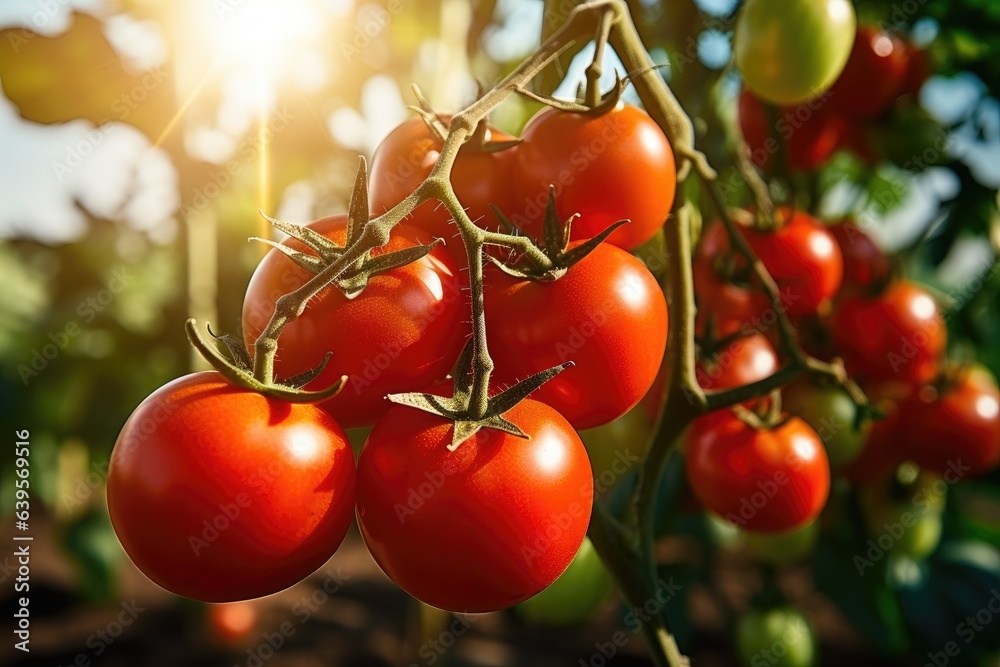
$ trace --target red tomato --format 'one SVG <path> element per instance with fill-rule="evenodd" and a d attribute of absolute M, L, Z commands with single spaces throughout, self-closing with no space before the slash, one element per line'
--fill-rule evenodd
<path fill-rule="evenodd" d="M 815 314 L 835 296 L 841 285 L 843 274 L 843 260 L 835 239 L 819 221 L 802 211 L 782 209 L 776 213 L 784 219 L 779 229 L 771 231 L 748 229 L 744 231 L 745 237 L 778 285 L 788 313 L 794 317 Z"/>
<path fill-rule="evenodd" d="M 355 497 L 355 460 L 343 431 L 329 415 L 316 406 L 286 403 L 231 385 L 214 370 L 184 376 L 158 389 L 140 404 L 123 427 L 111 456 L 107 485 L 109 512 L 116 534 L 134 564 L 155 583 L 176 594 L 208 602 L 227 602 L 269 595 L 297 583 L 327 561 L 341 543 L 350 524 Z"/>
<path fill-rule="evenodd" d="M 401 406 L 394 407 L 377 422 L 363 448 L 358 465 L 358 521 L 364 540 L 377 563 L 401 588 L 428 605 L 455 612 L 487 612 L 510 607 L 535 595 L 554 581 L 570 565 L 586 534 L 593 500 L 593 479 L 587 453 L 577 434 L 565 419 L 547 405 L 528 398 L 504 415 L 531 437 L 525 440 L 490 428 L 481 431 L 454 451 L 448 450 L 454 424 L 433 414 Z"/>
<path fill-rule="evenodd" d="M 764 104 L 746 88 L 740 93 L 738 105 L 738 116 L 743 137 L 751 152 L 751 159 L 758 167 L 767 168 L 771 163 L 771 158 L 784 148 L 789 168 L 798 171 L 809 171 L 822 166 L 833 154 L 842 142 L 844 123 L 839 117 L 830 113 L 824 104 L 817 102 L 804 103 L 796 107 L 774 108 L 773 120 Z"/>
<path fill-rule="evenodd" d="M 944 322 L 933 298 L 920 287 L 905 281 L 892 283 L 883 293 L 875 296 L 855 295 L 844 300 L 834 312 L 831 324 L 834 346 L 843 357 L 849 373 L 864 383 L 898 382 L 908 384 L 920 384 L 932 381 L 938 376 L 941 359 L 946 349 L 946 331 Z"/>
<path fill-rule="evenodd" d="M 924 84 L 930 75 L 930 64 L 928 55 L 925 50 L 916 48 L 912 45 L 907 45 L 908 61 L 906 72 L 900 92 L 900 94 L 918 95 Z"/>
<path fill-rule="evenodd" d="M 748 336 L 737 338 L 707 360 L 701 362 L 697 369 L 697 379 L 702 389 L 719 390 L 736 387 L 752 383 L 768 377 L 778 370 L 779 365 L 777 355 L 773 347 L 766 337 L 759 333 L 753 333 Z"/>
<path fill-rule="evenodd" d="M 377 146 L 373 156 L 369 189 L 369 208 L 372 215 L 380 215 L 400 202 L 424 181 L 436 163 L 442 147 L 420 117 L 402 122 Z M 488 206 L 492 203 L 505 213 L 514 210 L 510 186 L 510 172 L 515 149 L 492 152 L 480 151 L 467 142 L 460 151 L 453 165 L 451 179 L 457 197 L 466 208 L 472 221 L 485 229 L 497 229 L 499 222 Z M 406 222 L 429 232 L 432 236 L 444 239 L 449 252 L 460 266 L 465 266 L 466 255 L 458 230 L 446 208 L 439 201 L 433 200 L 420 205 Z M 488 141 L 499 142 L 514 139 L 498 129 L 490 127 Z M 442 121 L 447 125 L 451 118 L 442 117 Z"/>
<path fill-rule="evenodd" d="M 982 475 L 996 468 L 1000 462 L 1000 391 L 995 377 L 983 366 L 960 369 L 939 391 L 929 386 L 916 393 L 902 405 L 905 439 L 910 449 L 908 457 L 924 468 L 942 474 L 954 469 L 969 475 Z"/>
<path fill-rule="evenodd" d="M 892 401 L 877 401 L 875 405 L 885 413 L 884 419 L 874 420 L 867 438 L 858 456 L 840 469 L 843 475 L 854 484 L 869 485 L 885 480 L 905 458 L 905 444 L 901 437 L 898 405 Z"/>
<path fill-rule="evenodd" d="M 685 438 L 685 461 L 688 478 L 696 495 L 705 507 L 748 530 L 759 532 L 776 532 L 790 530 L 817 518 L 826 502 L 830 484 L 830 469 L 825 450 L 817 434 L 801 419 L 793 417 L 773 429 L 758 431 L 741 421 L 732 411 L 722 410 L 695 420 Z"/>
<path fill-rule="evenodd" d="M 830 90 L 829 105 L 847 116 L 862 119 L 873 119 L 883 114 L 901 92 L 907 75 L 908 63 L 908 49 L 904 43 L 874 26 L 859 26 L 851 55 L 842 73 Z"/>
<path fill-rule="evenodd" d="M 563 112 L 547 107 L 534 116 L 528 123 L 517 151 L 513 185 L 517 196 L 511 220 L 533 235 L 539 237 L 550 185 L 556 186 L 557 208 L 563 218 L 578 212 L 581 217 L 572 223 L 572 239 L 580 240 L 592 237 L 620 219 L 631 220 L 609 237 L 610 243 L 631 250 L 652 238 L 668 218 L 675 195 L 676 171 L 672 149 L 662 131 L 644 111 L 626 104 L 599 116 Z"/>
<path fill-rule="evenodd" d="M 570 360 L 576 363 L 534 392 L 533 397 L 556 408 L 576 429 L 591 428 L 610 422 L 634 407 L 650 388 L 660 366 L 666 347 L 668 315 L 665 298 L 655 279 L 640 261 L 618 247 L 602 244 L 555 281 L 533 281 L 516 279 L 496 270 L 488 274 L 485 298 L 488 342 L 496 368 L 494 376 L 496 383 L 507 384 Z"/>
<path fill-rule="evenodd" d="M 890 267 L 888 258 L 863 229 L 849 221 L 843 221 L 827 227 L 835 238 L 844 260 L 844 278 L 841 290 L 841 295 L 859 292 L 865 292 L 882 285 L 889 279 Z"/>
<path fill-rule="evenodd" d="M 329 350 L 334 353 L 326 369 L 307 388 L 314 389 L 326 388 L 344 374 L 350 377 L 342 391 L 323 405 L 346 428 L 369 426 L 391 405 L 383 398 L 390 393 L 420 390 L 446 376 L 461 350 L 465 332 L 466 300 L 459 287 L 458 271 L 448 254 L 439 247 L 420 260 L 372 278 L 363 293 L 349 300 L 336 288 L 328 288 L 308 304 L 304 313 L 283 328 L 274 367 L 279 378 L 295 375 L 319 364 Z M 276 250 L 269 251 L 252 276 L 243 305 L 243 332 L 246 345 L 253 353 L 253 343 L 269 321 L 277 298 L 305 283 L 313 276 Z M 402 224 L 394 229 L 388 245 L 372 254 L 397 250 L 432 241 L 425 232 Z M 338 215 L 312 222 L 309 227 L 340 244 L 346 240 L 346 216 Z M 290 238 L 285 245 L 304 251 L 302 243 Z"/>
<path fill-rule="evenodd" d="M 770 306 L 765 293 L 750 287 L 749 283 L 735 284 L 719 268 L 719 264 L 726 262 L 731 253 L 727 231 L 721 223 L 716 222 L 706 226 L 693 259 L 693 274 L 698 307 L 696 317 L 696 330 L 700 336 L 706 333 L 711 322 L 711 331 L 716 337 L 723 338 L 739 332 L 749 333 L 758 328 L 760 315 Z"/>

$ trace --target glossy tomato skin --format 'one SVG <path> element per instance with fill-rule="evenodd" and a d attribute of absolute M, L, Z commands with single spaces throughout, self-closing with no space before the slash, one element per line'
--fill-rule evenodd
<path fill-rule="evenodd" d="M 843 71 L 830 91 L 829 104 L 845 116 L 865 120 L 877 118 L 887 111 L 891 104 L 901 92 L 906 80 L 909 61 L 908 49 L 902 41 L 874 26 L 859 26 L 850 57 Z"/>
<path fill-rule="evenodd" d="M 826 105 L 819 101 L 804 103 L 795 107 L 775 108 L 773 120 L 764 103 L 749 90 L 744 88 L 739 97 L 738 106 L 738 117 L 743 137 L 751 152 L 750 156 L 755 165 L 765 168 L 782 159 L 778 154 L 784 148 L 789 169 L 799 171 L 810 171 L 822 166 L 834 153 L 843 142 L 844 128 L 843 120 L 829 111 Z"/>
<path fill-rule="evenodd" d="M 576 429 L 592 428 L 613 421 L 635 406 L 651 387 L 665 352 L 668 318 L 666 302 L 660 287 L 644 265 L 622 249 L 603 243 L 556 281 L 531 281 L 514 278 L 497 270 L 488 273 L 485 293 L 487 332 L 490 351 L 495 363 L 494 379 L 498 384 L 507 384 L 570 360 L 575 363 L 531 395 L 557 409 Z"/>
<path fill-rule="evenodd" d="M 950 381 L 946 380 L 940 391 L 932 387 L 927 387 L 911 396 L 902 406 L 905 437 L 909 445 L 909 457 L 923 468 L 943 474 L 959 465 L 970 475 L 981 475 L 990 472 L 1000 464 L 1000 394 L 996 379 L 985 367 L 973 366 L 959 369 Z"/>
<path fill-rule="evenodd" d="M 912 283 L 899 281 L 890 284 L 881 294 L 873 296 L 858 295 L 847 298 L 835 309 L 831 322 L 833 343 L 837 351 L 843 356 L 848 372 L 862 382 L 872 384 L 894 382 L 915 385 L 930 382 L 938 376 L 941 361 L 946 345 L 946 331 L 943 319 L 933 298 L 924 290 Z"/>
<path fill-rule="evenodd" d="M 774 230 L 745 229 L 744 234 L 747 240 L 778 285 L 788 314 L 792 316 L 805 316 L 817 313 L 837 294 L 843 280 L 843 259 L 834 238 L 820 222 L 803 211 L 783 209 L 777 213 L 784 219 L 782 225 Z"/>
<path fill-rule="evenodd" d="M 140 404 L 123 427 L 113 451 L 108 474 L 107 493 L 111 520 L 122 546 L 139 569 L 158 585 L 176 594 L 208 602 L 229 602 L 273 594 L 298 582 L 326 562 L 342 542 L 352 518 L 355 495 L 355 460 L 343 432 L 328 414 L 316 406 L 285 403 L 229 384 L 215 371 L 187 375 L 161 387 Z"/>
<path fill-rule="evenodd" d="M 660 128 L 643 110 L 625 104 L 599 116 L 564 112 L 548 107 L 539 112 L 526 125 L 516 156 L 517 164 L 513 179 L 516 198 L 511 221 L 539 239 L 550 185 L 555 185 L 557 209 L 563 219 L 577 213 L 581 216 L 572 223 L 572 239 L 577 240 L 589 239 L 623 218 L 631 221 L 609 236 L 608 242 L 626 249 L 636 248 L 653 237 L 667 219 L 675 196 L 676 170 L 672 148 Z"/>
<path fill-rule="evenodd" d="M 588 528 L 594 490 L 592 473 L 584 446 L 568 422 L 549 406 L 527 398 L 504 415 L 530 436 L 528 440 L 485 428 L 454 451 L 448 451 L 454 423 L 433 414 L 396 405 L 375 424 L 358 461 L 358 520 L 363 538 L 377 563 L 401 588 L 428 605 L 455 612 L 488 612 L 510 607 L 537 594 L 562 574 L 576 555 Z"/>
<path fill-rule="evenodd" d="M 380 215 L 400 202 L 424 181 L 436 163 L 442 147 L 421 118 L 413 118 L 400 123 L 377 147 L 373 155 L 369 188 L 369 209 L 372 215 Z M 513 201 L 509 184 L 515 149 L 492 152 L 476 151 L 468 144 L 460 150 L 453 166 L 451 178 L 456 195 L 474 222 L 485 229 L 496 229 L 499 222 L 488 206 L 494 203 L 504 214 L 511 210 Z M 433 199 L 417 207 L 406 223 L 425 230 L 434 237 L 443 238 L 449 252 L 460 266 L 465 266 L 465 251 L 457 229 L 445 207 Z M 511 136 L 495 128 L 490 128 L 488 141 L 496 142 L 512 140 Z M 441 117 L 444 123 L 451 122 L 449 117 Z"/>
<path fill-rule="evenodd" d="M 738 333 L 750 333 L 758 328 L 754 323 L 770 305 L 765 294 L 748 283 L 737 284 L 729 280 L 717 266 L 732 253 L 727 232 L 721 222 L 713 222 L 706 227 L 693 257 L 693 274 L 697 304 L 696 329 L 699 335 L 705 335 L 710 331 L 717 337 L 722 338 Z"/>
<path fill-rule="evenodd" d="M 830 469 L 826 453 L 817 434 L 803 420 L 793 417 L 773 429 L 758 431 L 744 423 L 730 411 L 722 410 L 697 419 L 685 436 L 685 462 L 688 478 L 697 497 L 709 509 L 747 530 L 758 532 L 777 532 L 790 530 L 816 518 L 826 503 L 830 485 Z"/>
<path fill-rule="evenodd" d="M 280 337 L 274 370 L 279 378 L 289 377 L 319 365 L 328 351 L 334 352 L 325 370 L 306 388 L 319 389 L 332 385 L 342 374 L 350 378 L 340 393 L 322 405 L 346 428 L 369 426 L 391 405 L 383 398 L 388 394 L 422 389 L 446 376 L 458 355 L 465 335 L 462 321 L 466 319 L 466 299 L 461 292 L 459 272 L 451 258 L 440 246 L 420 260 L 372 278 L 363 292 L 351 300 L 332 286 L 313 299 L 299 318 L 287 324 Z M 243 304 L 243 331 L 245 343 L 252 354 L 254 342 L 269 320 L 277 298 L 305 283 L 313 276 L 276 250 L 271 250 L 253 273 Z M 432 241 L 431 237 L 423 231 L 401 224 L 394 229 L 385 253 Z M 311 223 L 309 227 L 342 245 L 346 237 L 346 215 L 337 215 Z M 292 238 L 284 243 L 293 248 L 303 250 L 302 244 Z"/>
<path fill-rule="evenodd" d="M 753 383 L 768 377 L 778 370 L 779 362 L 774 348 L 765 336 L 756 332 L 746 336 L 737 338 L 707 359 L 700 362 L 696 370 L 698 383 L 704 390 L 721 390 Z"/>
<path fill-rule="evenodd" d="M 824 92 L 832 85 L 844 67 L 850 54 L 856 28 L 856 17 L 851 0 L 787 0 L 781 3 L 770 0 L 747 0 L 741 9 L 734 37 L 735 60 L 749 87 L 760 97 L 774 104 L 787 105 L 799 104 Z"/>
<path fill-rule="evenodd" d="M 890 275 L 890 266 L 888 258 L 875 242 L 861 227 L 848 221 L 841 221 L 828 227 L 829 232 L 834 236 L 842 254 L 844 265 L 844 278 L 839 296 L 855 293 L 869 292 L 886 283 Z"/>

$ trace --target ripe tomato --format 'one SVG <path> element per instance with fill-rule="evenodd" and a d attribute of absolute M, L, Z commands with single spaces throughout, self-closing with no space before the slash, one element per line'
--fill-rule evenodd
<path fill-rule="evenodd" d="M 819 537 L 819 521 L 816 520 L 789 531 L 778 533 L 762 533 L 746 532 L 746 539 L 747 548 L 752 557 L 759 562 L 777 566 L 787 566 L 804 560 L 814 549 Z"/>
<path fill-rule="evenodd" d="M 706 360 L 701 361 L 697 368 L 697 379 L 702 389 L 719 390 L 750 384 L 768 377 L 778 370 L 779 362 L 774 348 L 765 336 L 759 333 L 753 333 L 748 336 L 737 338 Z"/>
<path fill-rule="evenodd" d="M 775 230 L 746 229 L 743 234 L 778 285 L 788 313 L 793 316 L 804 316 L 817 313 L 835 296 L 841 285 L 843 274 L 843 260 L 834 238 L 820 222 L 803 211 L 781 209 L 776 213 L 783 218 L 783 224 Z"/>
<path fill-rule="evenodd" d="M 540 237 L 550 184 L 556 186 L 557 208 L 563 219 L 578 212 L 581 217 L 572 223 L 572 239 L 579 240 L 591 238 L 622 218 L 631 220 L 608 237 L 608 242 L 626 249 L 633 249 L 652 238 L 668 218 L 675 195 L 676 171 L 672 148 L 660 128 L 644 111 L 632 106 L 620 106 L 600 116 L 562 112 L 547 106 L 527 123 L 517 153 L 513 184 L 516 195 L 511 220 L 536 237 Z"/>
<path fill-rule="evenodd" d="M 722 338 L 738 333 L 750 333 L 759 327 L 761 314 L 769 308 L 769 302 L 765 294 L 746 283 L 737 284 L 731 281 L 719 265 L 732 257 L 728 234 L 721 222 L 713 222 L 706 227 L 693 258 L 693 273 L 697 303 L 696 330 L 699 335 L 705 335 L 710 329 L 715 336 Z"/>
<path fill-rule="evenodd" d="M 907 70 L 900 91 L 900 95 L 918 95 L 927 79 L 929 78 L 931 69 L 928 53 L 922 49 L 915 48 L 912 44 L 907 44 Z"/>
<path fill-rule="evenodd" d="M 151 580 L 175 594 L 208 602 L 227 602 L 266 596 L 295 584 L 323 564 L 340 545 L 351 522 L 355 496 L 355 467 L 353 454 L 339 425 L 317 406 L 284 403 L 229 384 L 221 375 L 213 371 L 186 375 L 158 389 L 139 405 L 122 429 L 111 456 L 107 485 L 109 513 L 117 536 L 133 562 Z"/>
<path fill-rule="evenodd" d="M 346 428 L 371 425 L 390 405 L 384 398 L 389 393 L 419 390 L 445 377 L 458 356 L 464 339 L 462 321 L 467 318 L 465 298 L 461 295 L 459 273 L 450 257 L 439 247 L 420 260 L 372 278 L 365 290 L 352 300 L 332 286 L 311 301 L 299 318 L 284 326 L 274 367 L 279 378 L 291 376 L 317 366 L 328 351 L 334 352 L 326 369 L 307 388 L 324 388 L 346 373 L 350 378 L 341 392 L 323 405 Z M 276 250 L 269 251 L 251 277 L 243 305 L 243 334 L 246 345 L 253 353 L 253 343 L 269 321 L 277 298 L 307 282 L 313 276 Z M 432 241 L 425 232 L 405 225 L 396 226 L 388 244 L 372 254 L 403 249 Z M 309 227 L 340 244 L 346 239 L 346 215 L 337 215 L 312 222 Z M 305 247 L 295 239 L 288 239 L 285 244 L 300 251 Z"/>
<path fill-rule="evenodd" d="M 898 405 L 898 401 L 871 397 L 874 405 L 884 413 L 884 418 L 872 421 L 870 430 L 857 456 L 846 464 L 840 471 L 848 480 L 857 485 L 867 485 L 881 481 L 887 478 L 905 457 L 906 444 L 901 438 L 901 425 Z"/>
<path fill-rule="evenodd" d="M 762 665 L 770 665 L 776 667 L 812 667 L 815 663 L 818 653 L 813 632 L 804 616 L 793 607 L 786 606 L 765 610 L 753 610 L 745 614 L 739 619 L 736 629 L 736 647 L 742 665 L 746 667 L 758 667 Z"/>
<path fill-rule="evenodd" d="M 436 415 L 402 406 L 395 406 L 375 424 L 358 461 L 358 522 L 365 541 L 377 563 L 404 590 L 429 605 L 454 612 L 486 612 L 506 608 L 530 598 L 551 584 L 570 564 L 583 542 L 590 518 L 594 485 L 585 447 L 567 421 L 548 405 L 528 398 L 504 415 L 531 437 L 526 440 L 493 429 L 484 429 L 453 451 L 448 451 L 454 423 Z"/>
<path fill-rule="evenodd" d="M 883 114 L 900 93 L 906 78 L 909 58 L 907 46 L 898 39 L 874 26 L 859 26 L 850 57 L 840 76 L 831 88 L 829 102 L 830 106 L 846 116 L 859 119 L 871 120 Z"/>
<path fill-rule="evenodd" d="M 783 391 L 783 406 L 786 411 L 801 418 L 815 430 L 825 445 L 831 466 L 838 468 L 848 464 L 859 456 L 867 441 L 871 426 L 870 421 L 863 424 L 859 429 L 855 429 L 858 413 L 858 408 L 854 401 L 842 388 L 832 385 L 820 385 L 810 381 L 796 382 Z"/>
<path fill-rule="evenodd" d="M 749 89 L 744 89 L 739 96 L 738 117 L 743 137 L 751 152 L 750 158 L 757 165 L 765 169 L 772 164 L 772 157 L 784 148 L 789 169 L 800 171 L 814 170 L 823 165 L 841 145 L 844 132 L 844 122 L 838 117 L 830 113 L 825 105 L 818 103 L 806 103 L 793 107 L 775 108 L 773 120 L 764 104 Z M 782 158 L 778 157 L 779 164 Z"/>
<path fill-rule="evenodd" d="M 688 478 L 697 497 L 707 508 L 746 529 L 758 532 L 779 532 L 796 528 L 818 516 L 826 502 L 830 484 L 830 470 L 826 453 L 818 436 L 806 423 L 794 416 L 772 429 L 759 431 L 741 421 L 731 410 L 721 410 L 696 420 L 685 437 L 685 461 Z"/>
<path fill-rule="evenodd" d="M 905 424 L 904 431 L 909 447 L 909 457 L 923 468 L 943 474 L 953 466 L 965 466 L 969 475 L 982 475 L 996 468 L 1000 462 L 1000 393 L 996 379 L 984 366 L 974 366 L 958 370 L 939 390 L 932 386 L 925 387 L 901 405 Z"/>
<path fill-rule="evenodd" d="M 877 296 L 854 295 L 846 299 L 835 309 L 831 323 L 834 346 L 843 357 L 849 373 L 860 381 L 870 383 L 896 382 L 914 384 L 930 382 L 938 376 L 941 358 L 946 348 L 946 331 L 943 319 L 933 298 L 920 287 L 905 281 L 896 281 Z"/>
<path fill-rule="evenodd" d="M 855 12 L 851 0 L 748 0 L 743 5 L 737 24 L 734 39 L 735 60 L 749 87 L 760 97 L 775 104 L 790 105 L 797 104 L 819 95 L 832 85 L 848 61 L 856 28 Z"/>
<path fill-rule="evenodd" d="M 442 147 L 421 118 L 412 118 L 401 123 L 377 146 L 373 156 L 369 189 L 369 208 L 372 215 L 380 215 L 400 202 L 424 181 L 436 163 Z M 451 179 L 456 195 L 474 222 L 483 228 L 496 229 L 499 223 L 488 206 L 492 203 L 505 213 L 512 210 L 513 199 L 510 193 L 510 171 L 516 149 L 488 152 L 467 143 L 459 152 L 453 165 Z M 465 266 L 465 249 L 447 210 L 440 202 L 432 200 L 420 205 L 406 222 L 427 231 L 434 237 L 443 238 L 449 252 L 461 266 Z M 489 128 L 488 142 L 508 141 L 514 138 L 496 128 Z M 450 117 L 440 117 L 447 126 Z"/>
<path fill-rule="evenodd" d="M 591 428 L 613 421 L 635 406 L 651 387 L 665 352 L 668 316 L 666 302 L 659 285 L 642 263 L 622 249 L 603 243 L 554 282 L 519 280 L 497 270 L 488 273 L 485 298 L 488 345 L 496 365 L 495 380 L 502 385 L 568 361 L 576 363 L 534 392 L 533 397 L 556 408 L 577 429 Z"/>
<path fill-rule="evenodd" d="M 840 295 L 870 291 L 884 284 L 889 279 L 890 267 L 888 258 L 866 232 L 860 227 L 849 221 L 842 221 L 827 228 L 836 240 L 844 261 L 844 277 Z"/>
<path fill-rule="evenodd" d="M 577 554 L 565 572 L 551 585 L 540 593 L 520 604 L 517 609 L 527 620 L 554 626 L 572 626 L 584 623 L 607 602 L 614 588 L 614 582 L 589 539 L 585 538 Z"/>

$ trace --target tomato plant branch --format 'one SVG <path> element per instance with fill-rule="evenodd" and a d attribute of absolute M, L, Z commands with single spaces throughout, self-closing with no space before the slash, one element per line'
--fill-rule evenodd
<path fill-rule="evenodd" d="M 605 49 L 611 28 L 613 17 L 611 11 L 606 9 L 602 11 L 595 39 L 595 50 L 593 58 L 585 73 L 586 77 L 585 104 L 592 109 L 598 107 L 601 100 L 601 96 L 599 83 L 603 72 L 603 62 Z"/>

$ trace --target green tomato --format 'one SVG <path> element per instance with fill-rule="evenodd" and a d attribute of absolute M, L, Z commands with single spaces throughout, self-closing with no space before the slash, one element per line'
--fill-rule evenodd
<path fill-rule="evenodd" d="M 812 630 L 803 615 L 793 608 L 785 606 L 766 610 L 753 610 L 742 616 L 737 623 L 736 634 L 737 651 L 742 664 L 748 667 L 758 667 L 763 664 L 772 667 L 809 667 L 814 664 L 816 657 L 816 643 Z"/>
<path fill-rule="evenodd" d="M 858 406 L 843 389 L 834 385 L 820 385 L 810 382 L 801 382 L 790 387 L 783 394 L 783 408 L 789 413 L 800 417 L 815 429 L 826 447 L 831 467 L 836 468 L 843 467 L 858 457 L 865 445 L 871 428 L 871 421 L 866 419 L 859 429 L 854 428 L 858 413 Z"/>
<path fill-rule="evenodd" d="M 556 626 L 569 626 L 583 623 L 603 605 L 614 589 L 613 580 L 589 539 L 585 538 L 577 554 L 565 572 L 550 586 L 533 597 L 517 606 L 518 612 L 528 620 Z"/>
<path fill-rule="evenodd" d="M 618 419 L 599 427 L 580 431 L 579 434 L 588 452 L 595 481 L 595 493 L 600 497 L 606 496 L 629 472 L 638 468 L 649 442 L 652 428 L 652 424 L 641 407 L 637 406 Z"/>
<path fill-rule="evenodd" d="M 737 545 L 742 535 L 741 531 L 737 525 L 723 517 L 713 512 L 705 510 L 705 515 L 706 521 L 705 526 L 709 540 L 716 546 L 722 549 L 734 549 Z"/>
<path fill-rule="evenodd" d="M 903 556 L 915 560 L 921 560 L 934 552 L 940 542 L 942 527 L 942 514 L 945 503 L 947 483 L 939 476 L 923 471 L 915 482 L 901 490 L 894 481 L 887 484 L 864 488 L 861 493 L 861 502 L 865 515 L 869 536 L 878 548 L 895 556 Z"/>
<path fill-rule="evenodd" d="M 802 560 L 812 552 L 817 542 L 819 534 L 819 521 L 815 520 L 805 525 L 790 531 L 778 533 L 758 533 L 746 532 L 746 541 L 748 550 L 756 561 L 777 566 L 787 566 Z"/>
<path fill-rule="evenodd" d="M 748 86 L 757 96 L 771 103 L 786 106 L 798 104 L 822 94 L 834 83 L 846 64 L 852 50 L 856 32 L 856 16 L 851 0 L 746 0 L 737 23 L 734 44 L 736 63 L 742 72 Z"/>

